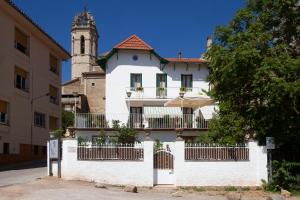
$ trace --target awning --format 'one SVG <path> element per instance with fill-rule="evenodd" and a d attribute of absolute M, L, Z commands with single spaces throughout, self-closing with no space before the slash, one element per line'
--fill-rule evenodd
<path fill-rule="evenodd" d="M 165 116 L 166 115 L 168 115 L 172 117 L 177 116 L 182 116 L 182 112 L 180 107 L 144 107 L 144 114 L 145 118 L 161 118 Z"/>
<path fill-rule="evenodd" d="M 164 104 L 164 106 L 169 107 L 187 107 L 196 108 L 205 106 L 210 105 L 214 102 L 210 97 L 204 96 L 200 96 L 196 97 L 182 97 L 184 98 L 178 97 L 169 101 Z"/>
<path fill-rule="evenodd" d="M 210 105 L 202 107 L 198 110 L 200 110 L 202 114 L 204 119 L 207 120 L 212 119 L 214 114 L 216 113 L 216 110 L 217 112 L 219 108 L 218 105 L 214 104 L 215 105 Z"/>

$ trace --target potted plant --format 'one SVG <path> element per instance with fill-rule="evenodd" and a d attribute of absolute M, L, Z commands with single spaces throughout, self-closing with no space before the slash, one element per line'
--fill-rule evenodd
<path fill-rule="evenodd" d="M 143 91 L 143 87 L 142 86 L 138 86 L 137 88 L 136 86 L 136 91 L 141 92 Z"/>

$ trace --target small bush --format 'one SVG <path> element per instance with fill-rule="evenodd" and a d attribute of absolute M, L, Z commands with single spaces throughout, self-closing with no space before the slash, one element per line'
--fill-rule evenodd
<path fill-rule="evenodd" d="M 196 187 L 194 190 L 198 192 L 204 192 L 205 190 L 205 188 L 203 187 Z"/>
<path fill-rule="evenodd" d="M 233 186 L 227 186 L 226 188 L 225 186 L 225 191 L 237 191 L 237 188 Z"/>
<path fill-rule="evenodd" d="M 284 161 L 280 162 L 276 161 L 272 161 L 272 177 L 271 181 L 267 184 L 267 190 L 272 191 L 279 191 L 281 188 L 286 189 L 292 191 L 300 191 L 300 163 L 292 162 L 288 162 Z"/>
<path fill-rule="evenodd" d="M 249 191 L 250 189 L 250 187 L 242 187 L 241 190 L 244 191 Z"/>

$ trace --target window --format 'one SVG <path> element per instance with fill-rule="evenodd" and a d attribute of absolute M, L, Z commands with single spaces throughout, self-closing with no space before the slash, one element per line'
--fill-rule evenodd
<path fill-rule="evenodd" d="M 29 55 L 29 37 L 18 29 L 16 27 L 15 30 L 15 48 L 19 50 L 21 52 L 27 55 Z"/>
<path fill-rule="evenodd" d="M 34 115 L 34 124 L 35 126 L 45 128 L 45 114 L 37 112 L 35 112 Z"/>
<path fill-rule="evenodd" d="M 50 71 L 56 74 L 59 74 L 59 69 L 58 71 L 59 67 L 58 64 L 59 66 L 58 59 L 56 57 L 51 54 L 50 55 Z"/>
<path fill-rule="evenodd" d="M 193 83 L 193 79 L 192 75 L 183 75 L 182 73 L 181 78 L 181 87 L 185 88 L 187 91 L 191 91 L 193 86 L 192 83 Z"/>
<path fill-rule="evenodd" d="M 28 72 L 27 72 L 22 69 L 18 67 L 15 67 L 15 87 L 19 89 L 27 92 L 29 91 L 28 82 Z"/>
<path fill-rule="evenodd" d="M 58 89 L 55 87 L 51 85 L 49 85 L 49 95 L 50 93 L 49 98 L 50 103 L 57 104 L 58 104 Z"/>
<path fill-rule="evenodd" d="M 137 88 L 141 88 L 142 86 L 142 74 L 131 74 L 130 77 L 130 84 L 131 90 L 136 90 Z"/>
<path fill-rule="evenodd" d="M 4 101 L 0 100 L 0 124 L 6 124 L 7 126 L 8 122 L 8 103 Z"/>
<path fill-rule="evenodd" d="M 9 143 L 3 143 L 3 154 L 7 154 L 6 155 L 10 153 L 9 150 Z"/>
<path fill-rule="evenodd" d="M 80 39 L 80 52 L 81 54 L 85 54 L 85 40 L 84 36 L 81 36 Z"/>
<path fill-rule="evenodd" d="M 92 86 L 95 86 L 95 83 L 92 83 Z"/>
<path fill-rule="evenodd" d="M 129 126 L 132 128 L 142 128 L 143 126 L 143 108 L 141 107 L 130 107 L 130 113 L 129 122 Z"/>
<path fill-rule="evenodd" d="M 156 86 L 157 90 L 156 95 L 158 97 L 165 97 L 167 94 L 167 74 L 156 74 Z"/>
<path fill-rule="evenodd" d="M 54 130 L 58 129 L 59 128 L 58 125 L 58 118 L 51 116 L 49 116 L 49 129 L 53 131 Z"/>
<path fill-rule="evenodd" d="M 132 59 L 135 61 L 139 60 L 138 59 L 138 56 L 137 55 L 133 55 Z"/>

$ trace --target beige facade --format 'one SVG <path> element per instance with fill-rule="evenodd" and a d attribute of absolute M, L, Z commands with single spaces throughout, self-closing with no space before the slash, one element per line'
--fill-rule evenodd
<path fill-rule="evenodd" d="M 28 154 L 33 153 L 37 158 L 41 153 L 45 153 L 44 147 L 49 137 L 49 130 L 60 127 L 61 111 L 60 93 L 61 75 L 61 62 L 71 56 L 46 33 L 42 30 L 13 4 L 9 1 L 0 1 L 0 25 L 1 29 L 0 46 L 0 163 L 7 161 L 11 162 L 25 160 L 25 158 L 31 159 L 32 155 L 27 155 L 22 157 L 18 156 L 24 153 Z"/>
<path fill-rule="evenodd" d="M 85 11 L 75 16 L 72 26 L 71 38 L 72 42 L 72 79 L 62 85 L 62 101 L 63 109 L 67 111 L 75 111 L 75 104 L 77 112 L 105 113 L 105 72 L 96 63 L 98 47 L 98 32 L 92 15 L 89 12 Z"/>

